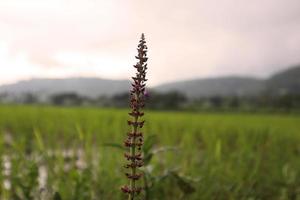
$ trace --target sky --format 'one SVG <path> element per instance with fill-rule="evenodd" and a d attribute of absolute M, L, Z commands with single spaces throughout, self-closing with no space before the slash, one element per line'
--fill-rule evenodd
<path fill-rule="evenodd" d="M 152 86 L 166 82 L 198 78 L 236 75 L 241 76 L 254 76 L 264 78 L 276 72 L 300 63 L 300 0 L 157 0 L 47 0 L 0 0 L 0 84 L 12 83 L 19 80 L 35 78 L 96 77 L 111 79 L 127 79 L 133 75 L 134 70 L 132 66 L 135 62 L 136 49 L 141 32 L 145 34 L 149 50 L 148 73 L 149 84 Z"/>

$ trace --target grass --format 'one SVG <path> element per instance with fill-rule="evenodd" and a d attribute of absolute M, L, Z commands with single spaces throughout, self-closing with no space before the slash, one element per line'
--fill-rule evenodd
<path fill-rule="evenodd" d="M 300 199 L 300 115 L 210 113 L 156 112 L 147 111 L 145 118 L 147 122 L 144 129 L 146 139 L 150 135 L 157 135 L 157 147 L 164 146 L 176 146 L 179 151 L 163 153 L 153 159 L 151 164 L 154 176 L 166 173 L 163 169 L 175 169 L 187 180 L 194 179 L 189 182 L 197 191 L 183 198 L 192 200 L 205 199 L 245 199 L 249 200 L 264 199 Z M 120 190 L 120 186 L 125 184 L 123 152 L 113 148 L 105 147 L 103 144 L 112 142 L 122 144 L 128 130 L 126 119 L 128 110 L 91 108 L 62 108 L 43 106 L 0 106 L 0 154 L 1 158 L 0 193 L 0 199 L 50 199 L 57 192 L 56 199 L 125 199 Z M 152 187 L 153 199 L 159 199 L 169 200 L 180 199 L 183 191 L 174 179 L 164 179 Z M 47 182 L 42 191 L 37 178 L 41 172 L 41 166 L 47 169 Z M 9 171 L 4 173 L 6 167 L 3 156 L 8 156 L 11 164 Z M 11 188 L 6 190 L 3 183 L 6 179 L 10 180 Z M 80 164 L 81 159 L 85 161 Z"/>

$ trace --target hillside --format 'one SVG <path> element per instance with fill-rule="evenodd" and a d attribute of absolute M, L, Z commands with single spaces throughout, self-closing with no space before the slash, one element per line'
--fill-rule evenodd
<path fill-rule="evenodd" d="M 273 75 L 271 78 L 266 81 L 266 88 L 268 89 L 268 93 L 275 95 L 292 94 L 300 94 L 300 66 L 296 66 L 286 70 L 282 71 Z"/>
<path fill-rule="evenodd" d="M 192 80 L 177 82 L 169 83 L 161 85 L 153 89 L 161 92 L 174 91 L 178 91 L 183 93 L 192 98 L 196 97 L 213 96 L 251 96 L 259 94 L 264 88 L 264 81 L 259 79 L 252 78 L 232 77 L 221 77 L 223 78 L 218 78 L 200 79 Z"/>
<path fill-rule="evenodd" d="M 8 93 L 14 95 L 18 95 L 26 93 L 33 93 L 39 95 L 48 96 L 54 94 L 70 92 L 76 93 L 80 95 L 94 98 L 103 95 L 110 96 L 119 93 L 127 91 L 130 85 L 129 81 L 123 80 L 110 80 L 95 78 L 68 78 L 66 79 L 34 79 L 25 81 L 21 81 L 15 84 L 12 84 L 0 86 L 0 93 Z"/>
<path fill-rule="evenodd" d="M 271 76 L 267 79 L 262 79 L 246 77 L 225 77 L 217 78 L 199 79 L 182 81 L 169 83 L 160 85 L 154 88 L 156 90 L 161 92 L 174 91 L 178 91 L 185 94 L 189 97 L 193 98 L 198 97 L 223 96 L 254 96 L 262 94 L 262 93 L 267 94 L 279 95 L 286 94 L 300 94 L 300 66 L 295 66 L 277 73 Z"/>
<path fill-rule="evenodd" d="M 151 88 L 159 92 L 178 91 L 186 95 L 191 98 L 218 96 L 256 96 L 263 93 L 276 95 L 289 94 L 300 94 L 300 65 L 275 74 L 266 79 L 261 79 L 249 77 L 226 77 L 214 78 L 198 79 L 166 83 L 153 88 Z M 0 94 L 4 93 L 15 96 L 21 95 L 27 93 L 32 93 L 41 96 L 46 97 L 53 94 L 73 92 L 83 96 L 94 98 L 101 96 L 110 96 L 128 91 L 130 87 L 130 82 L 126 80 L 111 80 L 96 78 L 68 78 L 64 79 L 33 79 L 19 82 L 12 84 L 4 85 L 0 86 Z"/>

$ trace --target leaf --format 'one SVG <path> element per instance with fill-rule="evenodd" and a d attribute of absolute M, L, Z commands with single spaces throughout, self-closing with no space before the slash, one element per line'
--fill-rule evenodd
<path fill-rule="evenodd" d="M 147 137 L 144 142 L 143 149 L 145 155 L 148 154 L 153 147 L 154 145 L 157 141 L 157 136 L 155 135 L 151 135 Z"/>
<path fill-rule="evenodd" d="M 216 160 L 220 161 L 221 157 L 222 144 L 221 141 L 222 143 L 221 139 L 218 139 L 215 147 L 215 156 Z"/>
<path fill-rule="evenodd" d="M 163 148 L 158 148 L 151 151 L 152 147 L 148 152 L 145 153 L 144 151 L 144 164 L 145 166 L 149 164 L 151 161 L 154 155 L 168 151 L 174 151 L 179 149 L 175 147 L 161 147 Z"/>
<path fill-rule="evenodd" d="M 166 147 L 168 146 L 159 148 L 153 150 L 152 153 L 153 154 L 163 153 L 169 151 L 175 151 L 179 150 L 179 148 L 170 146 L 171 147 Z"/>
<path fill-rule="evenodd" d="M 176 173 L 177 172 L 171 172 L 171 174 L 175 179 L 177 183 L 178 186 L 184 194 L 190 194 L 195 192 L 195 189 L 190 182 L 187 181 Z"/>
<path fill-rule="evenodd" d="M 104 143 L 103 146 L 107 147 L 111 147 L 122 150 L 126 150 L 126 147 L 123 146 L 117 143 Z"/>
<path fill-rule="evenodd" d="M 84 137 L 84 134 L 81 127 L 80 128 L 80 124 L 79 126 L 77 123 L 75 127 L 78 134 L 79 140 L 82 141 L 83 141 Z"/>
<path fill-rule="evenodd" d="M 62 200 L 61 195 L 57 192 L 55 192 L 53 199 L 54 200 Z"/>
<path fill-rule="evenodd" d="M 153 155 L 153 153 L 147 153 L 149 154 L 145 154 L 144 157 L 144 165 L 146 166 L 151 162 Z"/>
<path fill-rule="evenodd" d="M 38 129 L 34 128 L 34 133 L 38 146 L 39 150 L 42 151 L 44 150 L 44 143 L 42 139 L 40 131 Z"/>

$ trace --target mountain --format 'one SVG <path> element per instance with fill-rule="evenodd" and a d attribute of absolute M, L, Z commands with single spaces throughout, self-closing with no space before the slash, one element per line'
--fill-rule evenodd
<path fill-rule="evenodd" d="M 279 95 L 286 94 L 300 94 L 300 65 L 299 65 L 277 73 L 273 75 L 267 79 L 261 79 L 246 77 L 225 77 L 217 78 L 199 79 L 183 81 L 169 83 L 157 86 L 154 89 L 161 92 L 174 91 L 178 91 L 185 94 L 189 97 L 193 98 L 198 97 L 225 96 L 256 96 L 262 94 L 262 93 L 267 94 Z"/>
<path fill-rule="evenodd" d="M 201 97 L 222 96 L 256 96 L 262 94 L 271 94 L 275 95 L 290 94 L 300 94 L 300 65 L 277 73 L 266 79 L 262 79 L 247 77 L 228 77 L 212 78 L 188 80 L 163 84 L 153 88 L 151 88 L 159 92 L 179 91 L 191 98 Z M 119 93 L 128 92 L 131 83 L 127 80 L 111 80 L 96 78 L 67 78 L 65 79 L 34 79 L 20 82 L 13 84 L 4 85 L 0 86 L 0 94 L 6 93 L 10 95 L 16 96 L 28 93 L 33 93 L 39 96 L 46 97 L 53 94 L 72 92 L 85 96 L 93 98 L 98 97 L 103 95 L 107 96 L 111 96 Z"/>
<path fill-rule="evenodd" d="M 299 65 L 280 72 L 275 74 L 270 78 L 266 81 L 266 87 L 268 90 L 267 92 L 274 95 L 293 94 L 300 94 L 300 65 Z"/>
<path fill-rule="evenodd" d="M 200 79 L 183 81 L 164 84 L 154 88 L 156 90 L 160 92 L 174 91 L 178 91 L 185 94 L 189 97 L 193 98 L 197 97 L 218 96 L 251 96 L 256 95 L 264 89 L 264 81 L 259 79 L 244 77 L 246 78 L 238 77 L 222 77 L 220 78 L 216 78 Z"/>
<path fill-rule="evenodd" d="M 4 85 L 0 86 L 0 93 L 7 93 L 13 95 L 19 95 L 27 93 L 33 93 L 42 96 L 47 96 L 55 94 L 63 93 L 72 92 L 76 93 L 80 95 L 94 98 L 103 95 L 110 96 L 115 94 L 124 92 L 129 90 L 130 82 L 126 80 L 111 80 L 96 78 L 68 78 L 64 79 L 34 79 L 23 81 L 18 82 L 13 84 Z"/>

